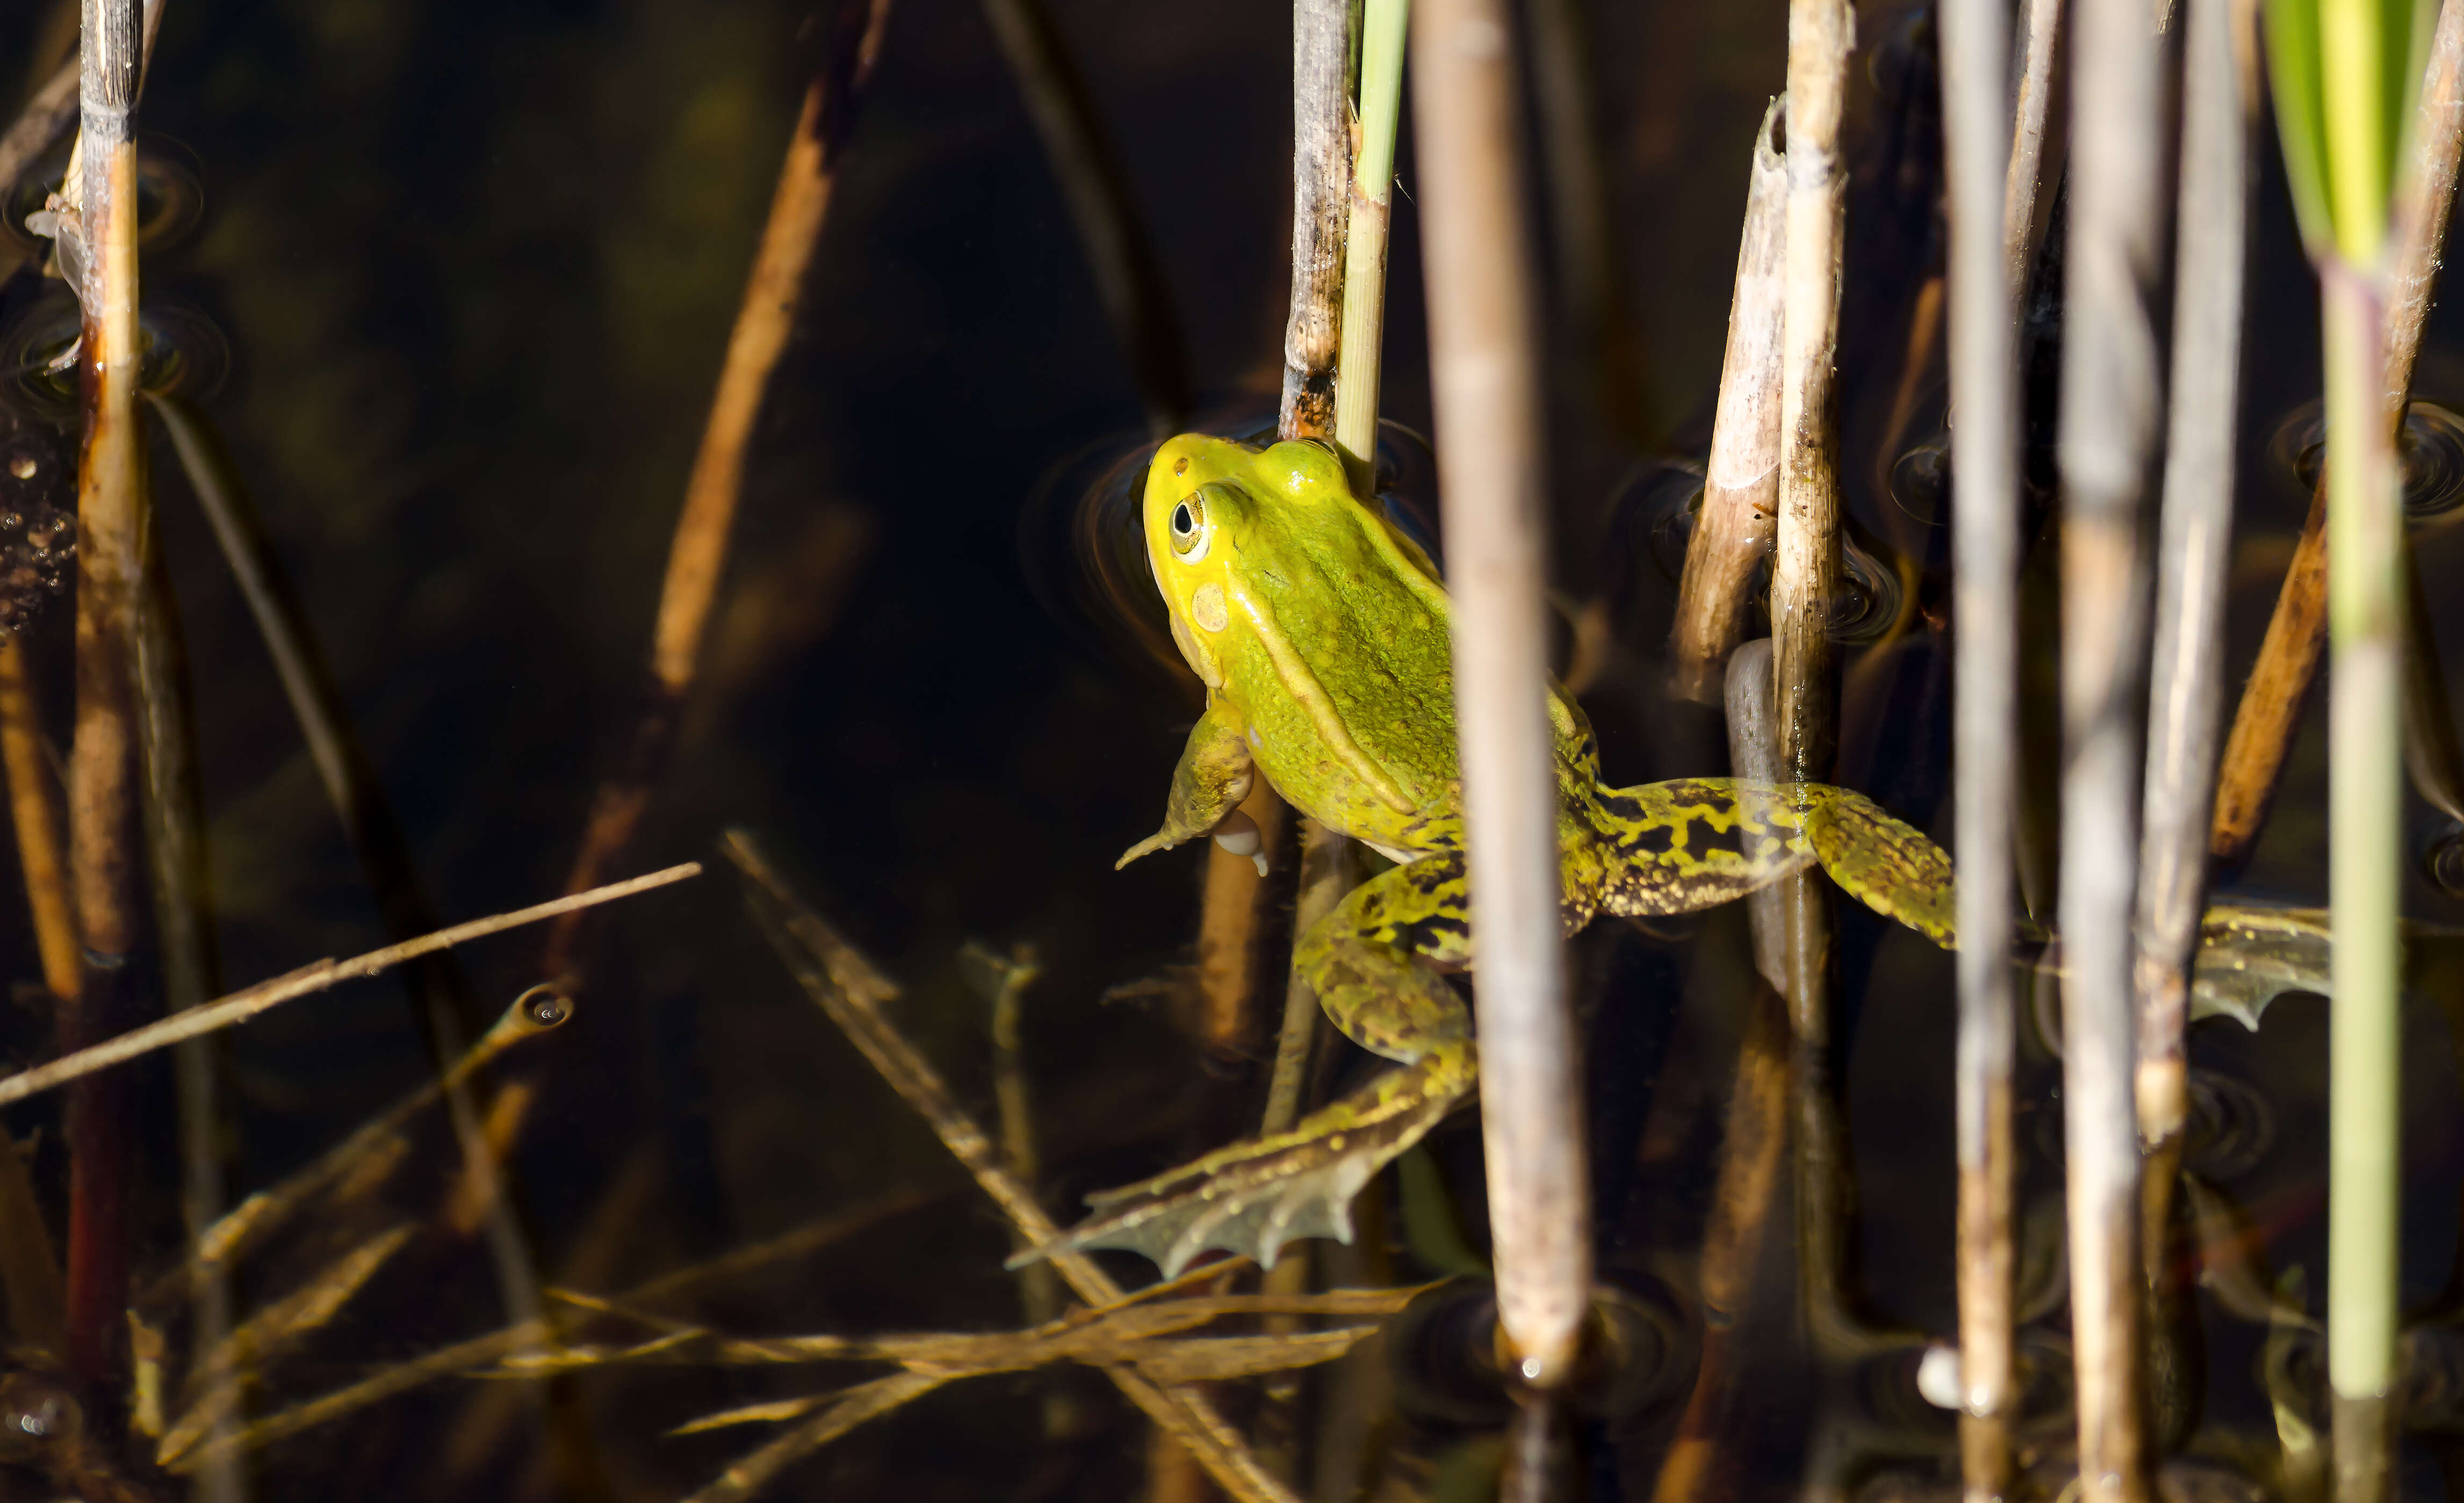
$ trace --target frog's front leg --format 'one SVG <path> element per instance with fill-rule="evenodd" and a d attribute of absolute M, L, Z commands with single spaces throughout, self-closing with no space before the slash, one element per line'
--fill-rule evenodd
<path fill-rule="evenodd" d="M 1413 1144 L 1469 1094 L 1476 1075 L 1469 1012 L 1439 968 L 1460 968 L 1471 959 L 1463 864 L 1459 852 L 1439 852 L 1393 870 L 1358 887 L 1300 940 L 1293 962 L 1337 1027 L 1366 1049 L 1402 1064 L 1280 1134 L 1234 1144 L 1155 1179 L 1089 1198 L 1097 1214 L 1025 1259 L 1069 1249 L 1110 1247 L 1134 1250 L 1155 1261 L 1170 1278 L 1209 1247 L 1249 1255 L 1269 1267 L 1287 1241 L 1322 1234 L 1351 1240 L 1350 1202 L 1378 1169 Z"/>
<path fill-rule="evenodd" d="M 1148 854 L 1173 847 L 1212 832 L 1235 812 L 1250 789 L 1254 773 L 1244 719 L 1228 698 L 1210 694 L 1208 708 L 1189 735 L 1172 780 L 1163 828 L 1129 849 L 1116 863 L 1116 870 Z"/>

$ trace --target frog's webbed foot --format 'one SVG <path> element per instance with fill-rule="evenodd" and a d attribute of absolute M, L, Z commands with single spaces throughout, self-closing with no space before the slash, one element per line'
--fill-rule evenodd
<path fill-rule="evenodd" d="M 1802 785 L 1811 797 L 1803 814 L 1805 838 L 1833 880 L 1866 906 L 1923 934 L 1947 949 L 1955 948 L 1955 875 L 1949 856 L 1925 834 L 1892 816 L 1860 793 L 1824 785 Z"/>
<path fill-rule="evenodd" d="M 1216 1248 L 1271 1267 L 1287 1242 L 1318 1235 L 1352 1241 L 1351 1201 L 1383 1166 L 1411 1146 L 1470 1094 L 1474 1074 L 1471 1045 L 1456 1039 L 1307 1119 L 1290 1132 L 1236 1144 L 1155 1178 L 1088 1197 L 1096 1213 L 1056 1239 L 1010 1259 L 1013 1268 L 1067 1251 L 1115 1248 L 1136 1252 L 1156 1263 L 1167 1279 L 1177 1276 L 1200 1252 Z"/>

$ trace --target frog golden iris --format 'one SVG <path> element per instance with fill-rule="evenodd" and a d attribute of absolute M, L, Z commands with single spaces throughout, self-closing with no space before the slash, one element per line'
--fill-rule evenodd
<path fill-rule="evenodd" d="M 1027 1258 L 1073 1248 L 1118 1247 L 1147 1254 L 1171 1277 L 1208 1248 L 1250 1255 L 1266 1265 L 1295 1237 L 1350 1235 L 1349 1203 L 1371 1177 L 1471 1095 L 1476 1076 L 1471 1013 L 1446 976 L 1472 963 L 1475 931 L 1466 884 L 1447 594 L 1427 555 L 1351 490 L 1340 457 L 1312 441 L 1260 448 L 1194 433 L 1162 444 L 1149 470 L 1142 511 L 1146 551 L 1177 645 L 1208 695 L 1174 773 L 1162 828 L 1123 855 L 1120 865 L 1224 828 L 1260 773 L 1287 803 L 1397 863 L 1353 890 L 1295 942 L 1292 965 L 1336 1027 L 1364 1048 L 1400 1065 L 1278 1135 L 1231 1144 L 1160 1177 L 1089 1198 L 1096 1214 Z M 1601 913 L 1637 917 L 1694 911 L 1732 900 L 1815 863 L 1865 904 L 1948 947 L 1952 936 L 1952 867 L 1940 847 L 1858 793 L 1829 786 L 1692 777 L 1618 790 L 1600 786 L 1593 731 L 1570 694 L 1552 682 L 1548 700 L 1553 733 L 1562 927 L 1570 936 Z"/>

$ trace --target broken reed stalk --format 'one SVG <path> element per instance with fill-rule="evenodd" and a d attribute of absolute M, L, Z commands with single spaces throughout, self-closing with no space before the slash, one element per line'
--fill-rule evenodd
<path fill-rule="evenodd" d="M 1028 1187 L 1007 1172 L 991 1140 L 958 1105 L 937 1073 L 880 1012 L 899 990 L 797 898 L 746 833 L 735 829 L 722 839 L 722 850 L 742 873 L 754 916 L 798 982 L 960 1163 L 1025 1241 L 1041 1247 L 1061 1235 Z M 1200 1388 L 1164 1388 L 1126 1367 L 1109 1367 L 1106 1373 L 1122 1392 L 1193 1453 L 1219 1484 L 1240 1503 L 1297 1503 L 1290 1492 L 1270 1474 Z M 1084 1252 L 1060 1252 L 1048 1260 L 1082 1300 L 1097 1306 L 1118 1302 L 1124 1294 L 1111 1278 Z"/>
<path fill-rule="evenodd" d="M 373 975 L 409 960 L 476 939 L 689 879 L 703 870 L 698 862 L 688 862 L 520 909 L 466 923 L 341 961 L 324 959 L 197 1008 L 165 1018 L 18 1074 L 0 1078 L 0 1106 L 5 1106 L 175 1043 L 245 1022 L 271 1009 L 347 981 Z"/>
<path fill-rule="evenodd" d="M 2059 923 L 2067 962 L 2063 980 L 2064 1095 L 2079 1483 L 2084 1503 L 2145 1499 L 2148 1486 L 2141 1415 L 2141 1271 L 2131 946 L 2140 751 L 2136 733 L 2145 608 L 2137 515 L 2147 482 L 2161 381 L 2147 302 L 2166 217 L 2156 150 L 2161 140 L 2159 48 L 2143 0 L 2079 0 L 2071 96 L 2072 168 L 2060 419 L 2063 757 Z"/>
<path fill-rule="evenodd" d="M 1541 418 L 1533 288 L 1527 250 L 1514 20 L 1503 0 L 1420 0 L 1412 33 L 1434 408 L 1453 608 L 1453 653 L 1469 865 L 1478 938 L 1473 969 L 1481 1047 L 1481 1101 L 1501 1321 L 1522 1382 L 1544 1392 L 1567 1379 L 1590 1299 L 1591 1244 L 1581 1079 L 1563 976 L 1547 644 Z"/>
<path fill-rule="evenodd" d="M 2297 548 L 2237 708 L 2220 762 L 2210 849 L 2218 860 L 2236 860 L 2248 854 L 2263 825 L 2326 640 L 2328 604 L 2327 473 L 2322 467 Z M 2391 433 L 2400 433 L 2454 194 L 2459 154 L 2464 152 L 2464 0 L 2442 0 L 2411 131 L 2410 170 L 2405 176 L 2386 269 L 2387 328 L 2382 365 L 2380 413 Z"/>
<path fill-rule="evenodd" d="M 2035 246 L 2035 226 L 2053 89 L 2053 73 L 2058 41 L 2062 0 L 2025 0 L 2008 164 L 2005 175 L 2002 228 L 2004 262 L 2014 316 L 2028 286 Z"/>
<path fill-rule="evenodd" d="M 1332 438 L 1345 462 L 1355 494 L 1374 497 L 1387 265 L 1387 249 L 1409 0 L 1364 0 L 1359 41 L 1358 152 L 1351 186 Z"/>
<path fill-rule="evenodd" d="M 654 627 L 646 700 L 620 763 L 599 785 L 566 884 L 567 893 L 594 886 L 628 851 L 670 755 L 687 695 L 694 683 L 742 492 L 746 457 L 770 379 L 794 329 L 806 272 L 831 199 L 841 160 L 857 121 L 886 27 L 891 0 L 837 0 L 820 71 L 806 91 L 723 360 L 715 396 L 671 544 Z M 539 974 L 575 991 L 584 962 L 584 923 L 578 917 L 552 928 L 543 947 Z"/>
<path fill-rule="evenodd" d="M 82 248 L 80 378 L 87 414 L 79 466 L 76 648 L 77 708 L 69 774 L 69 839 L 72 885 L 85 964 L 77 1004 L 60 1017 L 60 1041 L 71 1050 L 110 1035 L 140 1011 L 143 987 L 138 956 L 143 909 L 138 710 L 134 668 L 144 458 L 135 403 L 143 343 L 138 323 L 137 179 L 133 129 L 142 50 L 140 11 L 133 0 L 84 0 L 81 28 L 80 164 L 75 232 Z M 124 1080 L 95 1080 L 72 1093 L 64 1118 L 71 1155 L 68 1340 L 70 1370 L 90 1382 L 115 1367 L 126 1288 L 131 1126 Z"/>
<path fill-rule="evenodd" d="M 1350 34 L 1348 0 L 1294 0 L 1292 14 L 1294 144 L 1292 278 L 1277 432 L 1281 439 L 1331 436 L 1334 422 L 1334 383 L 1345 274 L 1345 238 L 1352 184 L 1348 84 Z"/>
<path fill-rule="evenodd" d="M 1727 662 L 1743 637 L 1753 577 L 1771 547 L 1779 484 L 1783 275 L 1788 174 L 1774 139 L 1784 104 L 1773 101 L 1755 139 L 1724 358 L 1701 507 L 1688 541 L 1669 648 L 1671 693 L 1702 703 L 1718 703 Z"/>
<path fill-rule="evenodd" d="M 1133 377 L 1154 438 L 1169 436 L 1185 420 L 1193 402 L 1187 350 L 1160 264 L 1134 210 L 1128 178 L 1091 96 L 1043 0 L 982 0 L 985 16 L 1032 120 L 1081 243 L 1101 304 Z"/>
<path fill-rule="evenodd" d="M 2014 891 L 2013 810 L 2018 800 L 2018 622 L 2020 397 L 2008 233 L 2011 110 L 2005 94 L 2009 29 L 2004 0 L 1947 0 L 1940 12 L 1949 244 L 1947 272 L 1953 468 L 1954 780 L 1959 950 L 1955 1098 L 1961 1445 L 1964 1494 L 1969 1503 L 1988 1503 L 2006 1494 L 2014 1473 L 2010 1432 L 2016 1418 L 2013 1214 L 2013 1073 L 2015 1059 L 2015 1001 L 2010 964 Z"/>
<path fill-rule="evenodd" d="M 2254 38 L 2235 37 L 2240 0 L 2190 0 L 2185 44 L 2169 415 L 2164 475 L 2136 916 L 2134 974 L 2138 1035 L 2135 1099 L 2140 1137 L 2149 1153 L 2143 1251 L 2155 1257 L 2162 1240 L 2188 1103 L 2184 1035 L 2191 961 L 2198 940 L 2222 703 L 2223 631 L 2233 506 L 2248 187 L 2247 156 L 2252 102 L 2243 98 L 2239 51 Z"/>

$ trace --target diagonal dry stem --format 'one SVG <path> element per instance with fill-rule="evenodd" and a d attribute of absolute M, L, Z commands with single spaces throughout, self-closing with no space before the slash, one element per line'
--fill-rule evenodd
<path fill-rule="evenodd" d="M 991 1140 L 956 1102 L 935 1070 L 881 1014 L 881 1006 L 895 996 L 898 989 L 794 895 L 744 831 L 730 831 L 722 850 L 743 873 L 754 915 L 795 977 L 911 1107 L 920 1115 L 1023 1237 L 1037 1246 L 1056 1241 L 1060 1233 L 1029 1189 L 1007 1172 Z M 1201 1392 L 1169 1391 L 1132 1370 L 1107 1369 L 1124 1394 L 1195 1454 L 1218 1483 L 1243 1503 L 1286 1503 L 1291 1496 Z M 1063 1252 L 1049 1259 L 1082 1299 L 1108 1305 L 1123 1297 L 1118 1285 L 1084 1252 Z"/>

